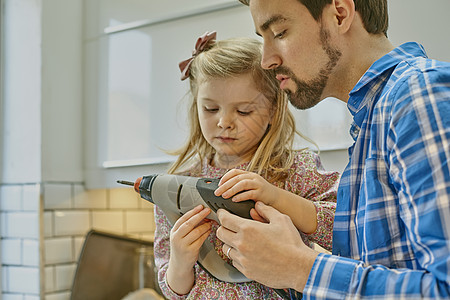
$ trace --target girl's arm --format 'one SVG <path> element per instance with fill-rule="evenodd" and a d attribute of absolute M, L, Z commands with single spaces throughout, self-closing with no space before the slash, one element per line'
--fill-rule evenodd
<path fill-rule="evenodd" d="M 275 208 L 282 213 L 289 216 L 298 230 L 308 234 L 315 232 L 317 225 L 316 208 L 312 202 L 302 197 L 277 187 L 273 185 L 256 173 L 235 169 L 225 173 L 220 182 L 219 187 L 215 193 L 218 196 L 222 195 L 225 198 L 231 198 L 232 201 L 237 202 L 248 200 L 260 201 Z M 251 214 L 254 219 L 264 221 L 253 208 Z"/>
<path fill-rule="evenodd" d="M 166 279 L 166 275 L 169 264 L 170 254 L 170 231 L 171 227 L 167 219 L 161 210 L 156 206 L 154 206 L 155 229 L 154 250 L 155 263 L 157 271 L 158 284 L 163 294 L 167 299 L 176 300 L 183 300 L 187 297 L 178 295 L 171 290 L 168 285 Z"/>
<path fill-rule="evenodd" d="M 332 245 L 333 228 L 336 205 L 337 193 L 340 177 L 340 172 L 335 172 L 325 171 L 318 155 L 309 151 L 303 151 L 298 153 L 295 164 L 298 176 L 292 177 L 292 183 L 296 188 L 290 188 L 293 192 L 306 198 L 314 203 L 317 213 L 317 228 L 315 232 L 308 235 L 309 240 L 314 242 L 327 250 L 331 251 Z M 302 185 L 297 183 L 302 181 Z"/>
<path fill-rule="evenodd" d="M 162 213 L 157 209 L 155 209 L 156 232 L 155 233 L 155 260 L 158 270 L 158 278 L 159 284 L 165 296 L 171 299 L 184 299 L 182 296 L 188 294 L 192 288 L 195 282 L 194 266 L 198 257 L 199 249 L 210 233 L 211 226 L 210 222 L 205 222 L 204 219 L 210 213 L 210 209 L 199 206 L 185 214 L 177 220 L 170 232 L 170 245 L 167 239 L 167 228 L 164 234 L 159 226 L 163 225 L 161 218 Z M 163 237 L 159 235 L 163 233 Z"/>

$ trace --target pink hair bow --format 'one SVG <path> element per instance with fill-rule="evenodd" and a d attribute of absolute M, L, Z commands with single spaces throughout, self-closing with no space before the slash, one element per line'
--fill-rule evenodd
<path fill-rule="evenodd" d="M 189 74 L 190 66 L 195 56 L 196 56 L 201 53 L 209 42 L 216 39 L 216 32 L 214 31 L 212 32 L 207 32 L 198 38 L 194 49 L 190 58 L 183 61 L 179 63 L 179 67 L 181 72 L 181 80 L 186 80 L 189 76 Z"/>

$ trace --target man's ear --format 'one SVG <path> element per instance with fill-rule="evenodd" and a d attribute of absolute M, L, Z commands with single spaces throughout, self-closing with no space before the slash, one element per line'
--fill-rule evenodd
<path fill-rule="evenodd" d="M 333 0 L 330 8 L 333 15 L 333 23 L 336 27 L 339 33 L 346 33 L 350 28 L 354 20 L 356 12 L 355 9 L 355 5 L 353 0 Z"/>

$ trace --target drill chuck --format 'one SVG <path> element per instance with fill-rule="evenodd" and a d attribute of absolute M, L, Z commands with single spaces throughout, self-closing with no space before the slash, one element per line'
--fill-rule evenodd
<path fill-rule="evenodd" d="M 136 192 L 138 192 L 143 199 L 155 204 L 155 203 L 152 198 L 152 191 L 153 183 L 155 179 L 158 175 L 147 175 L 149 176 L 144 176 L 137 179 L 134 186 Z"/>

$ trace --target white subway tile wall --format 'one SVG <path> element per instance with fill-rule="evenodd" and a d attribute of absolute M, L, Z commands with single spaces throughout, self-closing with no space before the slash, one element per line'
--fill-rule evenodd
<path fill-rule="evenodd" d="M 70 290 L 72 286 L 72 280 L 73 280 L 77 265 L 75 264 L 70 264 L 66 265 L 59 265 L 55 266 L 55 288 L 57 291 L 66 290 Z"/>
<path fill-rule="evenodd" d="M 20 238 L 27 239 L 39 239 L 39 212 L 24 212 L 14 211 L 12 212 L 7 212 L 2 214 L 3 222 L 2 233 L 2 237 Z"/>
<path fill-rule="evenodd" d="M 24 299 L 22 295 L 14 294 L 9 294 L 5 295 L 5 293 L 2 298 L 2 300 L 22 300 Z M 37 299 L 39 299 L 38 297 Z"/>
<path fill-rule="evenodd" d="M 70 209 L 73 207 L 72 202 L 72 184 L 63 184 L 49 183 L 43 185 L 44 189 L 44 210 L 59 209 Z"/>
<path fill-rule="evenodd" d="M 22 264 L 25 266 L 39 267 L 40 263 L 39 246 L 39 241 L 35 240 L 23 240 L 22 243 Z"/>
<path fill-rule="evenodd" d="M 112 232 L 116 234 L 125 234 L 124 219 L 124 215 L 123 211 L 117 210 L 104 210 L 102 211 L 94 211 L 92 214 L 92 227 L 97 230 L 102 231 L 107 231 Z"/>
<path fill-rule="evenodd" d="M 0 205 L 0 209 L 3 211 L 21 211 L 22 209 L 22 186 L 10 185 L 5 185 L 7 186 L 2 186 L 0 190 L 0 200 L 1 198 Z M 14 199 L 14 201 L 11 200 Z"/>
<path fill-rule="evenodd" d="M 1 248 L 2 261 L 2 265 L 18 265 L 22 264 L 22 240 L 20 239 L 2 239 Z"/>
<path fill-rule="evenodd" d="M 54 225 L 54 220 L 53 215 L 55 214 L 51 211 L 47 211 L 43 213 L 43 219 L 44 233 L 43 231 L 44 237 L 51 237 L 55 234 L 53 233 Z"/>
<path fill-rule="evenodd" d="M 135 210 L 137 211 L 129 211 L 125 212 L 125 216 L 126 216 L 125 222 L 126 232 L 131 233 L 138 233 L 147 231 L 148 227 L 147 221 L 148 222 L 152 224 L 154 223 L 153 212 L 154 211 L 141 211 Z"/>
<path fill-rule="evenodd" d="M 32 300 L 36 299 L 55 300 L 69 300 L 74 276 L 86 234 L 92 229 L 153 241 L 154 229 L 153 204 L 141 199 L 131 188 L 92 190 L 86 191 L 81 183 L 57 183 L 53 182 L 40 184 L 0 185 L 1 235 L 2 233 L 1 250 L 3 300 Z M 44 278 L 39 278 L 42 272 Z"/>
<path fill-rule="evenodd" d="M 140 199 L 139 194 L 134 191 L 133 189 L 129 188 L 121 188 L 119 189 L 113 189 L 109 191 L 110 197 L 110 208 L 113 209 L 134 208 L 138 208 L 139 204 L 142 200 Z"/>
<path fill-rule="evenodd" d="M 46 265 L 51 264 L 60 264 L 73 262 L 75 258 L 74 256 L 72 244 L 72 237 L 59 237 L 57 238 L 46 238 L 44 244 L 44 257 Z"/>
<path fill-rule="evenodd" d="M 39 299 L 40 295 L 40 261 L 39 250 L 40 214 L 39 210 L 41 184 L 22 184 L 20 185 L 0 185 L 0 207 L 1 229 L 1 252 L 2 274 L 2 300 L 27 299 Z"/>
<path fill-rule="evenodd" d="M 22 188 L 23 202 L 22 200 L 23 206 L 23 210 L 26 211 L 39 211 L 40 205 L 40 185 L 36 184 L 32 185 L 24 185 Z"/>
<path fill-rule="evenodd" d="M 12 266 L 7 268 L 6 275 L 9 279 L 8 281 L 7 290 L 13 293 L 35 294 L 39 294 L 40 290 L 39 282 L 39 268 L 34 267 L 28 267 Z"/>
<path fill-rule="evenodd" d="M 62 293 L 50 294 L 46 295 L 45 300 L 65 300 L 70 299 L 70 292 L 64 292 Z"/>
<path fill-rule="evenodd" d="M 107 190 L 104 189 L 92 190 L 87 193 L 82 185 L 74 185 L 74 209 L 107 209 Z"/>
<path fill-rule="evenodd" d="M 72 210 L 74 211 L 62 211 L 58 210 L 53 212 L 54 222 L 54 236 L 82 235 L 86 233 L 90 228 L 90 219 L 88 211 Z"/>
<path fill-rule="evenodd" d="M 74 237 L 73 241 L 74 243 L 74 253 L 76 258 L 79 258 L 81 252 L 85 239 L 84 235 L 83 237 Z"/>
<path fill-rule="evenodd" d="M 140 197 L 139 208 L 144 209 L 148 209 L 153 212 L 154 205 L 151 202 L 143 200 Z"/>
<path fill-rule="evenodd" d="M 53 292 L 56 290 L 55 287 L 55 266 L 46 266 L 44 270 L 45 290 L 44 292 L 48 294 Z"/>

